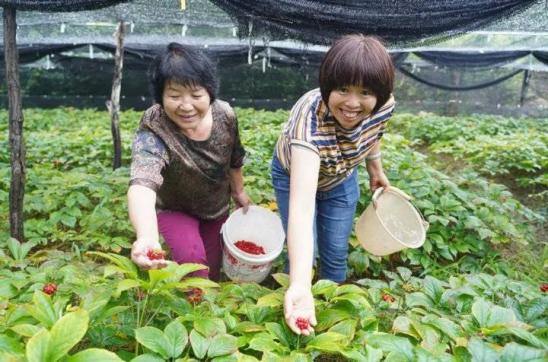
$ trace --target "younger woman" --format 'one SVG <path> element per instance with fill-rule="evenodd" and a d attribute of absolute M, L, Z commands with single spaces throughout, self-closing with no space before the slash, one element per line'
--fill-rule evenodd
<path fill-rule="evenodd" d="M 312 267 L 315 241 L 319 251 L 319 277 L 340 283 L 346 280 L 348 244 L 359 194 L 357 166 L 365 162 L 371 190 L 389 186 L 389 182 L 383 171 L 381 160 L 381 138 L 394 107 L 393 91 L 394 68 L 388 52 L 379 40 L 371 36 L 349 35 L 336 40 L 321 63 L 319 78 L 320 88 L 312 90 L 301 97 L 294 106 L 278 140 L 272 162 L 272 178 L 281 217 L 286 230 L 289 259 L 290 285 L 286 293 L 284 303 L 285 317 L 289 326 L 295 333 L 308 335 L 316 323 L 313 297 L 311 291 Z"/>

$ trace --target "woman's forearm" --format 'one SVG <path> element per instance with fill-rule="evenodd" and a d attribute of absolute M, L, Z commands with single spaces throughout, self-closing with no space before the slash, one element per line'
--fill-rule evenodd
<path fill-rule="evenodd" d="M 236 195 L 241 194 L 244 190 L 244 186 L 243 167 L 239 167 L 241 168 L 231 168 L 229 171 L 229 181 L 232 195 Z"/>
<path fill-rule="evenodd" d="M 292 155 L 290 174 L 290 193 L 288 223 L 288 236 L 287 234 L 290 271 L 290 283 L 302 285 L 307 287 L 311 285 L 314 241 L 313 240 L 313 224 L 315 209 L 315 200 L 320 162 L 317 154 L 312 151 L 293 146 L 291 151 Z"/>
<path fill-rule="evenodd" d="M 157 219 L 155 207 L 156 199 L 156 193 L 149 188 L 139 185 L 131 185 L 128 191 L 128 208 L 130 220 L 136 233 L 137 240 L 144 239 L 154 242 L 158 242 L 159 238 L 158 233 Z"/>

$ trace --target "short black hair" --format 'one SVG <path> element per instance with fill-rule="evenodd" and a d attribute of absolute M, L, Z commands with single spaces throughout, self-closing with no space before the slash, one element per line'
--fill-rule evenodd
<path fill-rule="evenodd" d="M 205 88 L 210 97 L 210 102 L 213 103 L 216 98 L 218 83 L 215 66 L 209 58 L 201 51 L 194 47 L 172 42 L 159 54 L 155 57 L 150 66 L 149 71 L 149 77 L 152 95 L 156 103 L 163 105 L 162 99 L 164 90 L 166 83 L 171 81 L 184 86 L 201 86 Z"/>
<path fill-rule="evenodd" d="M 358 85 L 370 89 L 378 99 L 373 111 L 374 113 L 388 101 L 393 90 L 395 71 L 390 55 L 380 39 L 374 36 L 366 36 L 362 34 L 353 34 L 341 37 L 336 40 L 326 54 L 320 67 L 319 77 L 320 89 L 323 101 L 327 104 L 331 91 L 347 86 Z"/>

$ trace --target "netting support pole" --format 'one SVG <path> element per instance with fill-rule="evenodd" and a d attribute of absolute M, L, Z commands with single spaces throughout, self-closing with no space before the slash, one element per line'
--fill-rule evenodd
<path fill-rule="evenodd" d="M 527 90 L 529 82 L 530 74 L 529 70 L 525 70 L 524 73 L 521 90 L 520 99 L 520 107 L 524 107 L 522 106 L 524 105 L 527 92 Z"/>
<path fill-rule="evenodd" d="M 7 6 L 3 8 L 4 40 L 4 56 L 6 68 L 6 79 L 8 91 L 9 125 L 9 139 L 11 163 L 11 179 L 9 195 L 10 231 L 10 235 L 21 242 L 24 242 L 23 207 L 26 168 L 25 165 L 25 148 L 23 136 L 23 124 L 22 101 L 20 88 L 18 64 L 18 52 L 16 42 L 16 10 L 12 7 Z"/>
<path fill-rule="evenodd" d="M 122 81 L 123 65 L 123 54 L 124 50 L 123 46 L 124 36 L 124 22 L 120 21 L 118 24 L 117 29 L 114 35 L 116 42 L 115 63 L 111 95 L 111 99 L 106 103 L 111 117 L 111 129 L 113 140 L 113 147 L 114 151 L 113 160 L 113 171 L 122 166 L 121 165 L 121 158 L 122 154 L 121 145 L 121 136 L 119 123 L 120 119 L 120 98 Z"/>

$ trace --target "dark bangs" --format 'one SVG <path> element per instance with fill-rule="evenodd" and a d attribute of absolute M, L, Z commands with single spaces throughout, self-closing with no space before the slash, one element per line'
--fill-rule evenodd
<path fill-rule="evenodd" d="M 319 79 L 322 98 L 326 104 L 331 92 L 344 86 L 360 86 L 371 90 L 377 96 L 377 103 L 373 111 L 375 112 L 388 101 L 393 90 L 394 74 L 394 67 L 390 56 L 380 40 L 372 36 L 354 35 L 347 35 L 336 40 L 323 59 L 320 69 Z"/>
<path fill-rule="evenodd" d="M 216 98 L 216 94 L 218 87 L 218 83 L 214 66 L 210 59 L 202 52 L 192 47 L 183 45 L 176 43 L 170 43 L 164 51 L 153 60 L 149 72 L 152 95 L 157 103 L 162 104 L 162 100 L 164 88 L 167 82 L 174 82 L 186 87 L 192 87 L 201 86 L 205 88 L 209 95 L 212 103 Z"/>

